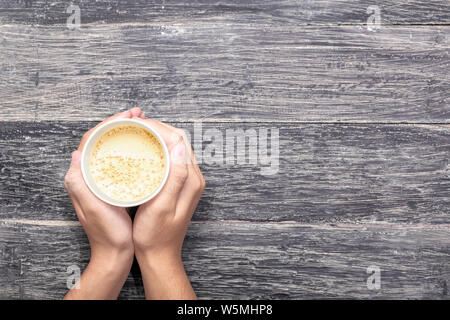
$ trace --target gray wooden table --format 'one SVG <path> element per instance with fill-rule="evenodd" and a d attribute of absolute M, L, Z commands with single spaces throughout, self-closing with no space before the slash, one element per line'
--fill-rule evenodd
<path fill-rule="evenodd" d="M 140 105 L 148 116 L 183 128 L 195 137 L 194 126 L 223 136 L 225 145 L 227 131 L 240 129 L 245 133 L 279 131 L 279 165 L 276 174 L 262 175 L 259 154 L 243 163 L 205 161 L 200 165 L 208 185 L 188 231 L 183 253 L 186 269 L 199 298 L 281 298 L 292 299 L 315 298 L 448 298 L 450 274 L 450 145 L 449 66 L 450 2 L 446 0 L 417 1 L 371 0 L 266 0 L 228 0 L 86 1 L 0 0 L 0 299 L 60 299 L 67 291 L 68 267 L 85 268 L 89 258 L 89 245 L 62 185 L 71 154 L 85 131 L 110 114 Z M 143 290 L 138 268 L 133 268 L 120 297 L 126 299 L 143 299 Z M 196 151 L 208 148 L 208 137 L 202 135 Z M 80 28 L 75 27 L 77 10 L 70 3 L 80 8 Z"/>

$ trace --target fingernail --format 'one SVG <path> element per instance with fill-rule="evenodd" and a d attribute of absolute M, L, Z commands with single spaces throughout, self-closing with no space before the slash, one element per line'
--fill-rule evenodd
<path fill-rule="evenodd" d="M 179 142 L 174 148 L 172 151 L 172 157 L 175 162 L 181 162 L 183 161 L 185 156 L 186 150 L 184 143 L 185 142 Z"/>

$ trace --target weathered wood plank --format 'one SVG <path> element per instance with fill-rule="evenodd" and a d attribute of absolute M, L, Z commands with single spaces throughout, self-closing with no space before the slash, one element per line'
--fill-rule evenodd
<path fill-rule="evenodd" d="M 440 224 L 449 222 L 450 190 L 450 126 L 406 125 L 292 124 L 202 123 L 202 135 L 195 134 L 193 124 L 172 123 L 189 131 L 193 141 L 201 141 L 205 156 L 211 145 L 211 138 L 206 137 L 208 130 L 215 129 L 223 140 L 222 156 L 226 160 L 210 163 L 205 157 L 200 165 L 207 182 L 207 187 L 194 218 L 197 221 L 214 220 L 333 222 L 375 221 Z M 63 178 L 69 165 L 71 152 L 77 147 L 81 135 L 95 123 L 89 122 L 2 122 L 0 128 L 0 216 L 4 218 L 75 220 L 75 215 L 63 186 Z M 227 130 L 253 130 L 260 139 L 265 138 L 263 129 L 268 129 L 267 141 L 271 137 L 272 129 L 279 129 L 279 166 L 275 163 L 276 157 L 263 164 L 263 158 L 256 154 L 242 164 L 237 164 L 236 157 L 226 152 Z M 263 175 L 262 168 L 268 168 L 271 161 L 275 175 Z M 244 149 L 248 156 L 250 148 L 248 141 Z"/>
<path fill-rule="evenodd" d="M 271 0 L 249 0 L 245 1 L 235 0 L 185 0 L 181 1 L 161 0 L 143 0 L 139 1 L 125 0 L 118 1 L 102 0 L 91 1 L 69 0 L 60 1 L 28 0 L 21 1 L 11 0 L 1 0 L 0 5 L 0 23 L 52 24 L 65 23 L 70 14 L 65 12 L 71 3 L 80 6 L 81 18 L 82 23 L 102 22 L 107 23 L 140 22 L 208 18 L 219 16 L 224 17 L 231 17 L 238 21 L 254 21 L 260 19 L 276 22 L 290 22 L 304 25 L 333 24 L 365 24 L 368 18 L 367 8 L 375 4 L 380 8 L 382 24 L 448 24 L 450 20 L 450 6 L 447 0 L 411 0 L 407 1 L 383 0 L 374 1 L 368 0 Z"/>
<path fill-rule="evenodd" d="M 395 225 L 305 225 L 298 224 L 194 223 L 190 226 L 184 246 L 183 255 L 187 272 L 199 297 L 205 299 L 254 299 L 353 298 L 406 299 L 419 298 L 448 299 L 450 275 L 450 230 L 448 225 L 439 227 Z M 69 266 L 74 265 L 84 268 L 89 258 L 89 245 L 81 227 L 55 227 L 8 223 L 0 223 L 0 298 L 13 299 L 60 299 L 65 294 Z M 143 291 L 138 268 L 129 278 L 121 294 L 121 298 L 143 299 Z M 368 266 L 378 266 L 381 271 L 381 290 L 368 290 L 366 283 Z"/>
<path fill-rule="evenodd" d="M 0 26 L 0 105 L 1 109 L 0 120 L 99 120 L 116 111 L 138 105 L 155 118 L 170 121 L 204 120 L 342 122 L 381 122 L 450 123 L 449 82 L 449 27 L 385 27 L 375 33 L 356 26 L 328 27 L 302 27 L 291 25 L 236 24 L 231 21 L 203 20 L 191 23 L 164 25 L 160 24 L 102 25 L 89 26 L 80 31 L 71 31 L 62 27 Z"/>

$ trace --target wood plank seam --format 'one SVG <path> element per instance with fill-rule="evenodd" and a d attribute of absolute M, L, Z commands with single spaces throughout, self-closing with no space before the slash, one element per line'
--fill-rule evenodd
<path fill-rule="evenodd" d="M 204 221 L 191 221 L 191 224 L 196 225 L 203 225 L 207 224 L 218 225 L 231 225 L 235 224 L 240 225 L 262 225 L 266 226 L 275 225 L 273 226 L 299 227 L 338 228 L 342 228 L 377 227 L 384 228 L 388 227 L 394 229 L 401 229 L 405 228 L 410 229 L 431 229 L 450 230 L 450 224 L 427 224 L 419 223 L 415 224 L 397 223 L 384 222 L 376 223 L 369 223 L 365 222 L 361 223 L 305 223 L 293 221 L 272 222 L 258 221 L 234 220 L 230 220 L 210 221 L 206 220 Z M 15 225 L 28 225 L 52 227 L 81 227 L 80 221 L 50 220 L 15 219 L 0 219 L 0 224 Z"/>

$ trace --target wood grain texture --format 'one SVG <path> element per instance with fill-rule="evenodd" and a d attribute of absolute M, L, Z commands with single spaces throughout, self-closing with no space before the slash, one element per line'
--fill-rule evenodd
<path fill-rule="evenodd" d="M 260 173 L 263 166 L 258 155 L 255 164 L 250 163 L 248 157 L 249 143 L 246 144 L 247 159 L 245 164 L 230 163 L 237 158 L 228 156 L 224 147 L 222 154 L 226 161 L 208 164 L 205 160 L 200 166 L 207 181 L 207 188 L 194 217 L 196 221 L 215 220 L 326 222 L 382 221 L 388 222 L 445 224 L 449 222 L 450 188 L 450 126 L 410 125 L 287 124 L 203 123 L 203 150 L 210 144 L 205 135 L 209 129 L 215 129 L 222 135 L 225 147 L 227 130 L 254 130 L 258 136 L 263 128 L 279 130 L 279 165 L 277 174 L 265 176 Z M 91 122 L 50 122 L 3 122 L 0 131 L 0 168 L 1 217 L 52 220 L 77 220 L 63 186 L 63 180 L 70 161 L 70 154 L 78 145 L 81 135 L 95 124 Z M 171 123 L 186 130 L 195 140 L 193 123 Z"/>
<path fill-rule="evenodd" d="M 381 11 L 382 23 L 387 24 L 448 24 L 450 20 L 450 3 L 445 0 L 430 0 L 426 1 L 414 0 L 403 1 L 387 0 L 380 0 L 376 1 L 366 0 L 250 0 L 243 1 L 237 0 L 143 0 L 98 0 L 94 1 L 66 0 L 62 1 L 28 0 L 19 1 L 13 0 L 0 0 L 0 22 L 7 23 L 48 24 L 57 24 L 66 23 L 67 18 L 70 14 L 66 11 L 70 4 L 79 5 L 81 12 L 82 23 L 100 22 L 104 23 L 145 22 L 162 21 L 166 20 L 177 21 L 185 19 L 193 20 L 218 16 L 230 16 L 237 20 L 254 20 L 263 19 L 275 22 L 290 22 L 303 25 L 334 24 L 365 24 L 368 18 L 367 8 L 372 5 L 378 5 Z"/>
<path fill-rule="evenodd" d="M 2 109 L 0 120 L 101 120 L 108 114 L 138 105 L 154 118 L 169 121 L 207 120 L 220 121 L 393 122 L 450 123 L 449 90 L 449 27 L 385 27 L 375 33 L 356 26 L 328 27 L 302 27 L 290 25 L 274 26 L 270 25 L 235 23 L 231 20 L 219 19 L 167 25 L 101 25 L 89 26 L 79 31 L 72 31 L 60 26 L 43 27 L 10 25 L 0 27 L 1 38 L 0 43 L 0 105 Z"/>
<path fill-rule="evenodd" d="M 373 0 L 248 0 L 152 0 L 88 1 L 0 0 L 0 299 L 60 299 L 66 293 L 67 268 L 73 264 L 83 269 L 89 260 L 89 245 L 62 185 L 71 153 L 77 146 L 81 135 L 98 121 L 115 112 L 139 105 L 150 116 L 183 128 L 194 137 L 194 127 L 201 119 L 203 132 L 215 129 L 226 141 L 226 130 L 280 130 L 280 161 L 277 175 L 262 176 L 261 157 L 249 157 L 255 164 L 201 163 L 208 186 L 195 214 L 184 245 L 183 260 L 199 298 L 232 299 L 372 298 L 401 299 L 448 299 L 450 274 L 450 142 L 449 65 L 450 4 L 448 0 L 415 1 Z M 144 296 L 139 269 L 135 265 L 119 298 L 141 300 Z M 72 3 L 81 7 L 81 30 L 69 30 L 66 25 L 68 4 Z M 377 4 L 381 11 L 381 28 L 374 32 L 367 30 L 368 6 Z M 381 270 L 381 290 L 367 290 L 367 266 L 378 266 Z M 205 141 L 196 151 L 209 148 L 212 141 Z"/>
<path fill-rule="evenodd" d="M 374 225 L 311 225 L 268 223 L 258 224 L 236 223 L 193 223 L 189 228 L 183 251 L 183 258 L 187 272 L 199 297 L 203 299 L 260 299 L 349 298 L 402 299 L 419 298 L 448 299 L 450 275 L 448 262 L 450 258 L 450 227 Z M 55 227 L 28 225 L 12 223 L 0 223 L 0 246 L 0 286 L 0 298 L 15 299 L 61 299 L 67 290 L 67 268 L 72 265 L 79 266 L 83 270 L 89 258 L 89 245 L 81 227 Z M 144 298 L 140 274 L 135 270 L 126 283 L 121 295 L 123 299 L 140 299 Z M 381 270 L 381 290 L 367 290 L 368 266 L 378 266 Z"/>

